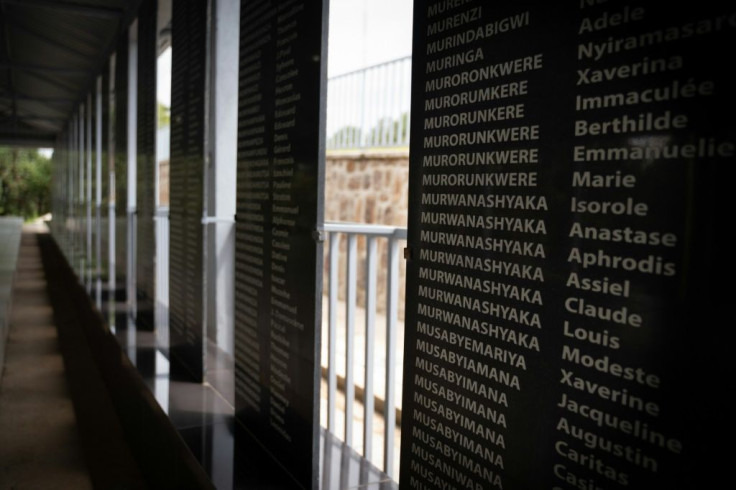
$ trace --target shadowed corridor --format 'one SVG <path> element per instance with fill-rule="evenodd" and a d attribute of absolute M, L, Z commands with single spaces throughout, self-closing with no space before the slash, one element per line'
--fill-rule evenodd
<path fill-rule="evenodd" d="M 46 282 L 37 240 L 38 227 L 26 226 L 21 240 L 14 291 L 5 365 L 0 388 L 0 489 L 17 490 L 50 488 L 50 481 L 56 489 L 92 489 L 91 481 L 83 458 L 79 434 L 77 430 L 74 409 L 64 372 L 64 366 L 51 306 L 46 288 Z"/>

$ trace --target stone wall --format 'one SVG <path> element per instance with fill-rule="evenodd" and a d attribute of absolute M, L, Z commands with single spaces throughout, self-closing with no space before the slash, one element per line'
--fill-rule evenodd
<path fill-rule="evenodd" d="M 396 154 L 357 154 L 352 156 L 348 154 L 328 154 L 326 161 L 325 203 L 325 220 L 403 226 L 407 225 L 408 181 L 408 154 L 404 152 Z"/>
<path fill-rule="evenodd" d="M 325 201 L 325 221 L 334 221 L 385 225 L 406 227 L 408 214 L 408 153 L 403 151 L 394 153 L 338 153 L 328 153 L 326 160 Z M 378 247 L 378 277 L 377 306 L 379 312 L 384 312 L 386 304 L 386 287 L 387 239 L 379 239 L 377 243 Z M 357 296 L 359 305 L 363 306 L 365 302 L 365 268 L 366 246 L 364 237 L 358 240 L 358 285 Z M 340 246 L 340 299 L 345 299 L 346 258 L 347 240 L 342 236 Z M 400 242 L 399 276 L 400 280 L 399 315 L 403 320 L 405 263 L 403 256 L 404 241 Z M 325 294 L 327 290 L 329 275 L 327 257 L 329 243 L 325 243 Z"/>

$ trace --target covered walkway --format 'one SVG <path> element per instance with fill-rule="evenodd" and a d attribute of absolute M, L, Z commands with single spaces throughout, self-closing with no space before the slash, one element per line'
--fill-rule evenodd
<path fill-rule="evenodd" d="M 145 386 L 134 369 L 126 369 L 122 353 L 117 353 L 119 369 L 112 377 L 97 365 L 97 355 L 105 353 L 103 345 L 90 343 L 90 314 L 97 315 L 89 301 L 78 303 L 81 287 L 74 281 L 44 224 L 24 225 L 12 291 L 3 374 L 0 386 L 0 490 L 73 489 L 213 488 L 208 477 L 162 414 L 151 396 L 145 397 L 145 389 L 136 394 L 128 390 L 127 406 L 116 405 L 116 399 L 110 396 L 111 382 Z M 136 430 L 126 432 L 121 415 L 131 410 L 139 418 L 140 428 L 159 427 L 150 446 L 167 454 L 141 465 L 141 451 Z"/>
<path fill-rule="evenodd" d="M 84 460 L 69 388 L 64 375 L 64 367 L 51 306 L 46 289 L 46 282 L 37 241 L 37 233 L 45 231 L 37 225 L 24 226 L 18 259 L 9 327 L 5 364 L 0 386 L 0 488 L 15 489 L 47 488 L 52 480 L 59 489 L 90 489 L 92 485 Z"/>
<path fill-rule="evenodd" d="M 124 326 L 117 336 L 109 331 L 43 223 L 23 226 L 15 278 L 12 282 L 12 301 L 3 375 L 0 386 L 0 490 L 64 489 L 208 489 L 293 488 L 293 484 L 262 450 L 239 431 L 232 414 L 209 386 L 176 379 L 157 368 L 146 370 L 147 363 L 132 364 L 129 358 L 162 357 L 141 338 L 132 346 L 120 341 L 126 337 Z M 322 432 L 320 488 L 396 488 L 388 479 L 342 442 Z"/>

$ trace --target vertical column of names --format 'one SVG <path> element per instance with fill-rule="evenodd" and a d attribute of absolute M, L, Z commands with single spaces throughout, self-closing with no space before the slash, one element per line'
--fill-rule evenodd
<path fill-rule="evenodd" d="M 263 303 L 267 297 L 266 290 L 268 278 L 264 275 L 266 259 L 270 251 L 266 226 L 271 201 L 270 132 L 266 128 L 272 123 L 269 114 L 270 106 L 263 96 L 263 90 L 272 82 L 263 60 L 271 56 L 273 6 L 271 1 L 250 2 L 250 9 L 243 9 L 241 24 L 249 26 L 250 30 L 241 35 L 239 85 L 238 171 L 236 221 L 236 283 L 235 320 L 236 394 L 249 410 L 261 413 L 264 408 L 262 363 L 268 356 L 268 352 L 264 352 L 259 333 Z"/>
<path fill-rule="evenodd" d="M 713 47 L 712 38 L 733 25 L 734 15 L 716 15 L 696 6 L 675 14 L 643 2 L 629 3 L 580 1 L 577 22 L 573 129 L 568 194 L 569 223 L 565 290 L 559 327 L 562 333 L 560 390 L 553 448 L 556 457 L 552 472 L 559 486 L 581 488 L 650 488 L 684 483 L 676 479 L 685 466 L 681 405 L 672 402 L 674 393 L 688 390 L 667 360 L 670 352 L 686 351 L 682 317 L 688 306 L 681 289 L 687 262 L 687 213 L 688 167 L 734 155 L 734 142 L 704 134 L 712 123 L 699 112 L 708 106 L 715 121 L 719 117 L 713 97 L 720 87 L 710 66 L 700 64 L 697 59 Z"/>
<path fill-rule="evenodd" d="M 192 204 L 189 190 L 188 153 L 189 134 L 188 127 L 190 120 L 186 113 L 189 108 L 187 84 L 190 67 L 190 59 L 187 55 L 190 47 L 186 11 L 186 2 L 179 2 L 172 10 L 171 120 L 170 133 L 169 194 L 169 305 L 169 347 L 174 346 L 174 352 L 172 357 L 176 358 L 178 345 L 184 343 L 189 320 L 185 312 L 191 303 L 189 288 L 193 271 L 190 266 L 194 264 L 188 256 L 193 243 L 187 235 L 188 220 L 197 217 L 189 215 L 189 209 Z"/>
<path fill-rule="evenodd" d="M 155 259 L 156 255 L 154 217 L 156 204 L 155 187 L 157 165 L 155 161 L 156 113 L 156 61 L 157 47 L 156 2 L 142 2 L 139 11 L 138 29 L 137 100 L 137 129 L 136 212 L 135 216 L 136 228 L 136 276 L 136 324 L 139 329 L 147 331 L 154 331 L 155 271 Z"/>
<path fill-rule="evenodd" d="M 203 249 L 203 238 L 202 218 L 204 205 L 202 177 L 204 173 L 204 116 L 206 21 L 206 2 L 189 0 L 174 3 L 172 11 L 172 70 L 170 183 L 169 187 L 170 203 L 170 302 L 169 317 L 170 333 L 169 342 L 173 373 L 182 372 L 199 380 L 203 375 L 202 339 Z"/>
<path fill-rule="evenodd" d="M 186 82 L 187 103 L 185 116 L 187 120 L 186 128 L 188 140 L 188 152 L 186 160 L 186 187 L 189 198 L 187 203 L 185 236 L 188 244 L 186 258 L 190 265 L 187 269 L 187 300 L 185 310 L 187 321 L 186 340 L 188 345 L 195 353 L 190 363 L 198 366 L 194 370 L 199 371 L 199 359 L 201 358 L 203 309 L 202 299 L 203 289 L 203 243 L 204 235 L 200 218 L 203 214 L 204 200 L 204 190 L 202 180 L 204 173 L 204 115 L 205 71 L 206 25 L 207 13 L 206 2 L 190 1 L 186 7 L 188 34 L 187 56 L 189 64 Z"/>
<path fill-rule="evenodd" d="M 316 481 L 318 428 L 316 410 L 319 390 L 316 358 L 319 318 L 317 308 L 321 247 L 314 238 L 320 215 L 323 176 L 324 106 L 323 94 L 326 2 L 282 1 L 248 1 L 241 2 L 238 178 L 236 232 L 236 379 L 236 417 L 302 487 L 313 487 Z"/>
<path fill-rule="evenodd" d="M 414 488 L 505 488 L 524 474 L 527 462 L 516 458 L 528 451 L 533 438 L 524 436 L 529 422 L 519 415 L 533 394 L 527 386 L 538 363 L 543 325 L 543 290 L 547 260 L 548 201 L 539 183 L 543 160 L 540 144 L 543 132 L 538 116 L 541 110 L 536 94 L 542 85 L 543 52 L 532 43 L 519 43 L 534 25 L 534 14 L 523 7 L 491 9 L 481 1 L 431 2 L 423 8 L 422 56 L 415 56 L 414 97 L 420 92 L 421 106 L 414 104 L 414 127 L 412 137 L 412 169 L 419 202 L 413 202 L 413 227 L 419 230 L 411 267 L 415 268 L 415 331 L 408 334 L 414 349 L 413 366 L 407 366 L 405 407 L 410 407 L 410 429 L 402 458 L 409 466 L 402 469 L 402 480 Z"/>
<path fill-rule="evenodd" d="M 291 297 L 291 285 L 287 283 L 287 270 L 292 269 L 289 265 L 291 245 L 290 236 L 299 212 L 299 204 L 294 201 L 292 191 L 295 163 L 295 150 L 293 136 L 298 117 L 298 104 L 301 98 L 298 83 L 299 69 L 294 56 L 294 47 L 300 40 L 300 14 L 305 8 L 303 2 L 293 0 L 279 3 L 275 22 L 276 40 L 276 58 L 274 93 L 273 145 L 274 151 L 272 181 L 273 185 L 272 218 L 270 233 L 271 242 L 270 273 L 271 278 L 270 297 L 270 381 L 270 422 L 273 429 L 289 442 L 292 438 L 287 427 L 287 410 L 290 405 L 292 386 L 291 339 L 297 338 L 304 327 L 299 321 L 297 307 Z"/>

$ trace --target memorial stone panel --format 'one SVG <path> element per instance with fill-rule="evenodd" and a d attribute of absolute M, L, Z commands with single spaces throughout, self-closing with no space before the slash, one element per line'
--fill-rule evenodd
<path fill-rule="evenodd" d="M 156 120 L 156 65 L 157 43 L 156 20 L 157 4 L 156 0 L 147 0 L 142 3 L 139 12 L 138 24 L 139 30 L 138 34 L 137 131 L 136 240 L 136 324 L 139 329 L 147 331 L 154 331 L 155 271 L 155 233 L 154 229 L 155 199 L 155 174 L 156 170 L 155 153 Z"/>
<path fill-rule="evenodd" d="M 73 201 L 73 168 L 72 164 L 73 160 L 73 147 L 72 143 L 73 135 L 73 120 L 69 120 L 64 136 L 65 150 L 63 154 L 63 170 L 64 180 L 61 192 L 63 199 L 59 205 L 63 211 L 63 221 L 58 225 L 63 228 L 64 242 L 64 254 L 68 261 L 72 254 L 73 245 L 71 228 L 73 213 L 72 205 Z"/>
<path fill-rule="evenodd" d="M 67 259 L 70 263 L 74 253 L 74 214 L 76 201 L 74 191 L 76 183 L 75 170 L 76 166 L 74 164 L 76 160 L 74 147 L 75 143 L 75 119 L 73 115 L 68 126 L 68 149 L 66 154 L 67 174 L 67 185 L 66 192 L 68 197 L 65 202 L 66 206 L 66 220 L 64 224 L 66 230 L 67 242 Z"/>
<path fill-rule="evenodd" d="M 81 151 L 81 145 L 82 143 L 80 134 L 81 130 L 80 123 L 79 110 L 77 109 L 73 120 L 74 127 L 73 134 L 74 138 L 73 163 L 73 180 L 72 219 L 72 253 L 70 257 L 71 266 L 80 278 L 79 271 L 81 250 L 81 234 L 80 230 L 82 225 L 80 218 L 81 203 L 83 199 L 83 195 L 81 193 L 83 188 L 82 183 L 83 174 L 80 173 L 81 169 L 80 159 L 82 158 Z"/>
<path fill-rule="evenodd" d="M 87 195 L 88 199 L 87 214 L 87 270 L 85 274 L 85 281 L 88 293 L 94 297 L 94 290 L 97 278 L 97 270 L 99 258 L 96 244 L 99 231 L 99 223 L 97 213 L 97 176 L 99 170 L 97 166 L 97 139 L 96 126 L 97 122 L 96 111 L 96 91 L 94 88 L 87 97 L 87 136 L 88 142 L 86 162 L 87 166 Z"/>
<path fill-rule="evenodd" d="M 170 349 L 173 373 L 180 369 L 198 381 L 202 381 L 203 373 L 203 230 L 204 120 L 205 67 L 207 17 L 207 0 L 187 0 L 172 3 L 172 78 L 170 193 L 170 310 Z"/>
<path fill-rule="evenodd" d="M 76 227 L 75 214 L 76 210 L 77 196 L 75 190 L 78 182 L 78 178 L 76 173 L 77 169 L 76 140 L 77 142 L 76 131 L 76 116 L 73 115 L 69 124 L 69 138 L 67 158 L 68 171 L 67 204 L 67 220 L 65 224 L 67 231 L 67 242 L 68 246 L 67 251 L 67 259 L 73 267 L 76 250 Z"/>
<path fill-rule="evenodd" d="M 100 194 L 101 198 L 100 211 L 100 277 L 104 290 L 106 291 L 110 265 L 109 256 L 110 237 L 109 228 L 110 173 L 109 140 L 108 136 L 109 132 L 110 79 L 109 62 L 103 66 L 101 81 L 101 162 Z M 105 292 L 102 297 L 104 305 L 108 302 L 108 292 Z"/>
<path fill-rule="evenodd" d="M 78 179 L 78 187 L 76 211 L 75 217 L 76 227 L 76 254 L 73 262 L 76 274 L 80 283 L 84 283 L 86 271 L 88 253 L 86 245 L 87 245 L 87 183 L 86 156 L 87 152 L 86 143 L 87 138 L 86 133 L 87 122 L 86 115 L 86 106 L 83 102 L 79 107 L 77 121 L 77 131 L 78 145 L 77 149 L 78 165 L 77 173 Z"/>
<path fill-rule="evenodd" d="M 54 218 L 50 224 L 52 233 L 56 236 L 60 247 L 65 256 L 69 257 L 68 214 L 68 203 L 70 198 L 68 191 L 70 173 L 69 160 L 69 139 L 70 123 L 67 123 L 63 131 L 57 138 L 53 157 L 54 163 L 52 167 L 52 181 L 54 186 L 52 197 L 52 211 Z"/>
<path fill-rule="evenodd" d="M 122 32 L 115 53 L 115 81 L 114 104 L 114 161 L 113 168 L 115 187 L 115 289 L 116 301 L 124 304 L 127 300 L 126 291 L 128 241 L 127 190 L 128 186 L 127 149 L 128 77 L 128 38 L 127 31 Z M 120 328 L 123 324 L 116 319 L 116 327 Z"/>
<path fill-rule="evenodd" d="M 302 489 L 316 486 L 318 453 L 319 333 L 322 247 L 314 235 L 321 220 L 323 165 L 326 2 L 284 1 L 242 1 L 241 6 L 235 284 L 235 355 L 236 417 L 279 462 Z"/>
<path fill-rule="evenodd" d="M 728 469 L 727 457 L 712 449 L 726 421 L 720 402 L 732 386 L 720 327 L 730 320 L 728 293 L 714 286 L 718 277 L 732 277 L 734 268 L 717 236 L 731 208 L 723 172 L 735 162 L 736 132 L 732 119 L 734 76 L 721 54 L 735 43 L 736 16 L 732 5 L 701 1 L 676 9 L 666 4 L 588 0 L 565 2 L 485 2 L 474 0 L 415 2 L 406 342 L 402 421 L 401 486 L 408 488 L 600 489 L 707 488 Z"/>

